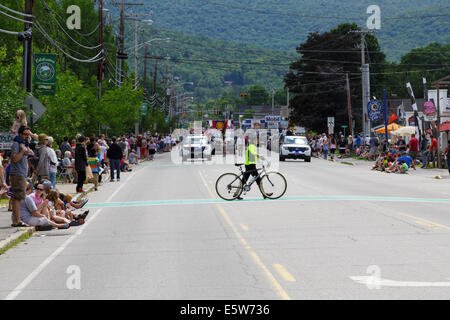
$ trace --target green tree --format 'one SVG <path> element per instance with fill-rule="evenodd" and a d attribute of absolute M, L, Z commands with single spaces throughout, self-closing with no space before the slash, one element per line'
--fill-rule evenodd
<path fill-rule="evenodd" d="M 16 110 L 23 108 L 23 100 L 27 95 L 21 86 L 22 72 L 22 64 L 20 56 L 18 51 L 18 55 L 10 59 L 6 62 L 0 64 L 0 128 L 4 131 L 9 132 L 13 122 Z M 6 60 L 7 50 L 5 47 L 0 47 L 0 61 Z"/>
<path fill-rule="evenodd" d="M 247 97 L 245 98 L 248 106 L 255 105 L 264 105 L 268 104 L 269 98 L 269 94 L 266 89 L 262 86 L 258 85 L 254 85 L 249 88 Z"/>

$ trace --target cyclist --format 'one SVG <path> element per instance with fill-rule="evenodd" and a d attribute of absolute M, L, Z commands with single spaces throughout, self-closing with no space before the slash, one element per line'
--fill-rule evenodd
<path fill-rule="evenodd" d="M 256 145 L 254 139 L 249 139 L 249 143 L 246 150 L 245 173 L 244 171 L 242 182 L 244 187 L 250 175 L 257 177 L 256 182 L 260 188 L 261 179 L 257 170 L 256 165 L 257 159 L 265 160 L 263 156 L 258 155 L 258 150 Z M 239 200 L 243 200 L 244 199 L 240 196 L 236 198 Z M 267 195 L 271 197 L 272 193 L 269 193 Z M 266 195 L 263 194 L 264 199 L 267 198 Z"/>

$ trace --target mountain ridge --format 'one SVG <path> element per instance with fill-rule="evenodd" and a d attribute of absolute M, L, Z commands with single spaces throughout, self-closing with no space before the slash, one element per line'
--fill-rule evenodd
<path fill-rule="evenodd" d="M 192 35 L 203 35 L 211 38 L 254 45 L 261 47 L 290 51 L 306 40 L 309 32 L 326 32 L 342 23 L 353 22 L 365 27 L 366 19 L 370 16 L 366 12 L 367 7 L 373 3 L 366 1 L 355 2 L 347 0 L 304 0 L 286 0 L 282 2 L 271 0 L 261 0 L 257 1 L 243 0 L 197 0 L 188 1 L 180 0 L 167 1 L 159 0 L 142 0 L 147 6 L 138 10 L 144 11 L 152 9 L 155 26 Z M 378 0 L 381 9 L 382 27 L 377 33 L 382 48 L 390 61 L 398 61 L 401 56 L 416 47 L 424 46 L 431 42 L 450 43 L 449 31 L 450 27 L 450 6 L 445 7 L 446 1 L 432 0 L 425 2 L 417 0 Z"/>

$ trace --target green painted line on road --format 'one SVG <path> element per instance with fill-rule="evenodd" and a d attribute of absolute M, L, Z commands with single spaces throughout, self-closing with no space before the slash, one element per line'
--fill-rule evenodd
<path fill-rule="evenodd" d="M 165 200 L 140 201 L 130 202 L 93 203 L 85 205 L 86 208 L 131 207 L 154 206 L 186 205 L 211 204 L 219 203 L 226 204 L 234 204 L 265 201 L 270 202 L 297 201 L 365 201 L 388 202 L 402 202 L 425 203 L 450 203 L 450 199 L 426 198 L 414 198 L 392 197 L 382 197 L 360 196 L 292 196 L 290 197 L 284 197 L 280 199 L 273 200 L 258 198 L 250 198 L 242 200 L 228 201 L 217 199 L 187 199 Z"/>

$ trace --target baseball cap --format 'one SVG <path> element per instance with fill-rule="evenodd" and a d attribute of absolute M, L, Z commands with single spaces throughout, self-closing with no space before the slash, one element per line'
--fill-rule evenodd
<path fill-rule="evenodd" d="M 52 185 L 50 181 L 46 180 L 44 180 L 42 184 L 43 184 L 45 191 L 47 191 L 51 189 L 52 187 Z"/>

